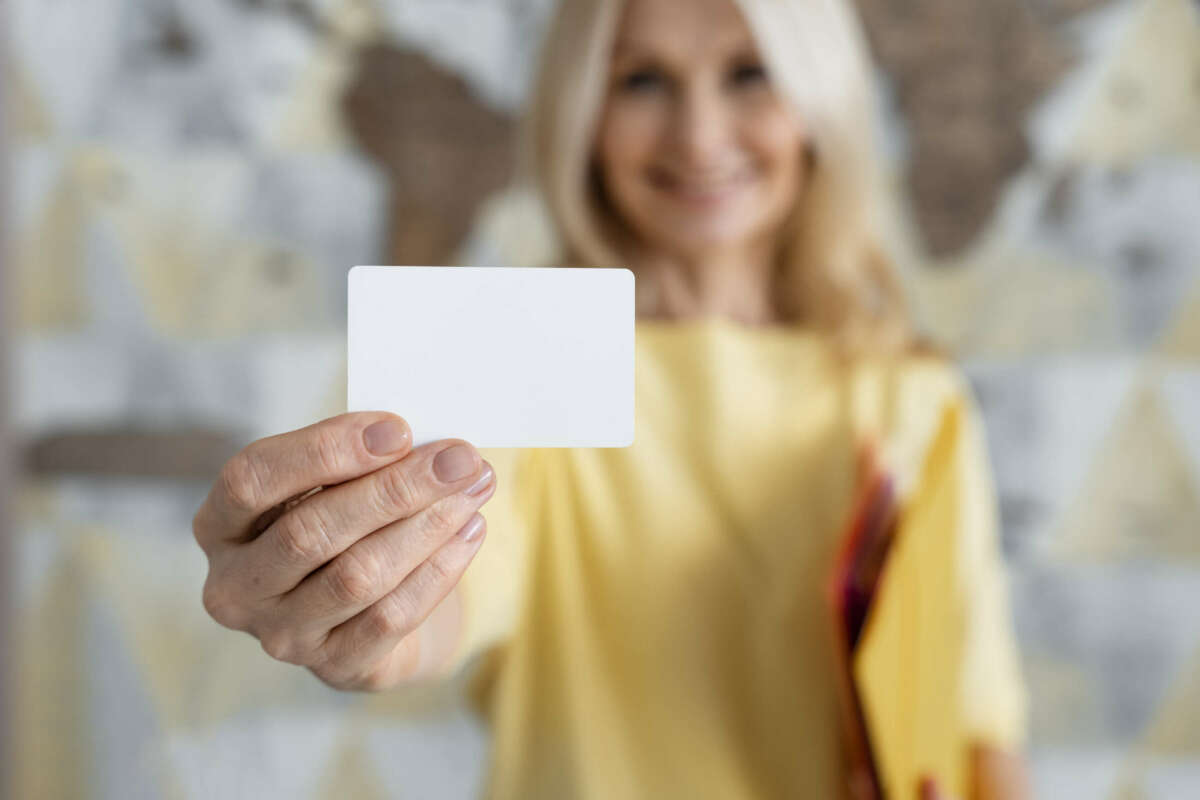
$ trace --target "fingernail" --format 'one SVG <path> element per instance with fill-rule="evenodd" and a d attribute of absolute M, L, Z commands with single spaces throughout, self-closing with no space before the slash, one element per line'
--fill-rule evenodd
<path fill-rule="evenodd" d="M 378 456 L 383 456 L 398 452 L 407 446 L 411 438 L 411 433 L 407 425 L 403 421 L 391 419 L 374 423 L 365 429 L 363 433 L 364 444 L 369 452 Z"/>
<path fill-rule="evenodd" d="M 476 457 L 471 447 L 459 444 L 448 448 L 439 453 L 436 457 L 433 465 L 435 474 L 440 481 L 447 483 L 451 483 L 462 479 L 474 473 L 477 468 Z"/>
<path fill-rule="evenodd" d="M 494 477 L 494 472 L 490 464 L 485 461 L 483 470 L 477 481 L 464 492 L 469 496 L 477 496 L 483 492 L 491 483 Z"/>
<path fill-rule="evenodd" d="M 464 542 L 472 542 L 479 538 L 485 529 L 485 520 L 482 515 L 476 512 L 457 534 Z"/>

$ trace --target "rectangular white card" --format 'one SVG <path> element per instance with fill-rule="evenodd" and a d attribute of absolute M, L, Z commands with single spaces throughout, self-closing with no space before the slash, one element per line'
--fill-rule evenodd
<path fill-rule="evenodd" d="M 634 441 L 634 277 L 626 269 L 426 267 L 358 266 L 350 270 L 348 302 L 348 410 L 387 410 L 403 416 L 413 428 L 415 445 L 444 438 L 462 438 L 479 447 L 626 447 Z"/>

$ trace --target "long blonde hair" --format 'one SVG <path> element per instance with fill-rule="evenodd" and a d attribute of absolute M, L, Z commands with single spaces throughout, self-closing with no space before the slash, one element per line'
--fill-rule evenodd
<path fill-rule="evenodd" d="M 876 131 L 869 54 L 857 19 L 844 0 L 735 0 L 754 34 L 776 89 L 795 105 L 807 128 L 808 179 L 780 249 L 775 301 L 787 319 L 827 333 L 854 350 L 893 350 L 906 348 L 913 342 L 913 328 L 901 284 L 879 241 L 876 216 L 882 196 L 877 185 L 881 172 L 873 136 Z M 605 208 L 593 163 L 596 132 L 607 89 L 609 62 L 624 0 L 562 0 L 548 29 L 525 135 L 524 167 L 537 185 L 568 255 L 589 266 L 624 266 L 612 234 L 618 224 Z"/>

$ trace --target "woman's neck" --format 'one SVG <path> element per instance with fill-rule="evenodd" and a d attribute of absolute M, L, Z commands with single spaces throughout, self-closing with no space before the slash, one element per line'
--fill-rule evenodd
<path fill-rule="evenodd" d="M 688 257 L 645 254 L 634 260 L 639 282 L 644 282 L 650 302 L 642 314 L 651 318 L 681 320 L 713 316 L 724 317 L 745 325 L 760 326 L 779 323 L 780 316 L 773 298 L 775 255 L 771 246 L 712 251 Z"/>

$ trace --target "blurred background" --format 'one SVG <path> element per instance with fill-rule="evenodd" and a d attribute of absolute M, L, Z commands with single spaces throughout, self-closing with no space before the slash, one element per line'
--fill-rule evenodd
<path fill-rule="evenodd" d="M 488 736 L 461 703 L 457 686 L 376 696 L 337 694 L 300 669 L 270 661 L 251 637 L 222 630 L 200 608 L 205 563 L 189 523 L 219 465 L 245 442 L 338 412 L 344 400 L 345 270 L 356 264 L 550 264 L 555 250 L 532 194 L 512 183 L 514 133 L 550 0 L 5 0 L 0 72 L 7 140 L 5 293 L 12 480 L 5 507 L 12 534 L 6 553 L 12 796 L 20 798 L 473 797 L 482 775 Z M 1032 719 L 1030 754 L 1037 796 L 1052 798 L 1176 798 L 1200 796 L 1200 4 L 1188 0 L 858 0 L 878 63 L 889 185 L 906 212 L 889 235 L 926 330 L 955 354 L 970 375 L 987 420 Z"/>

